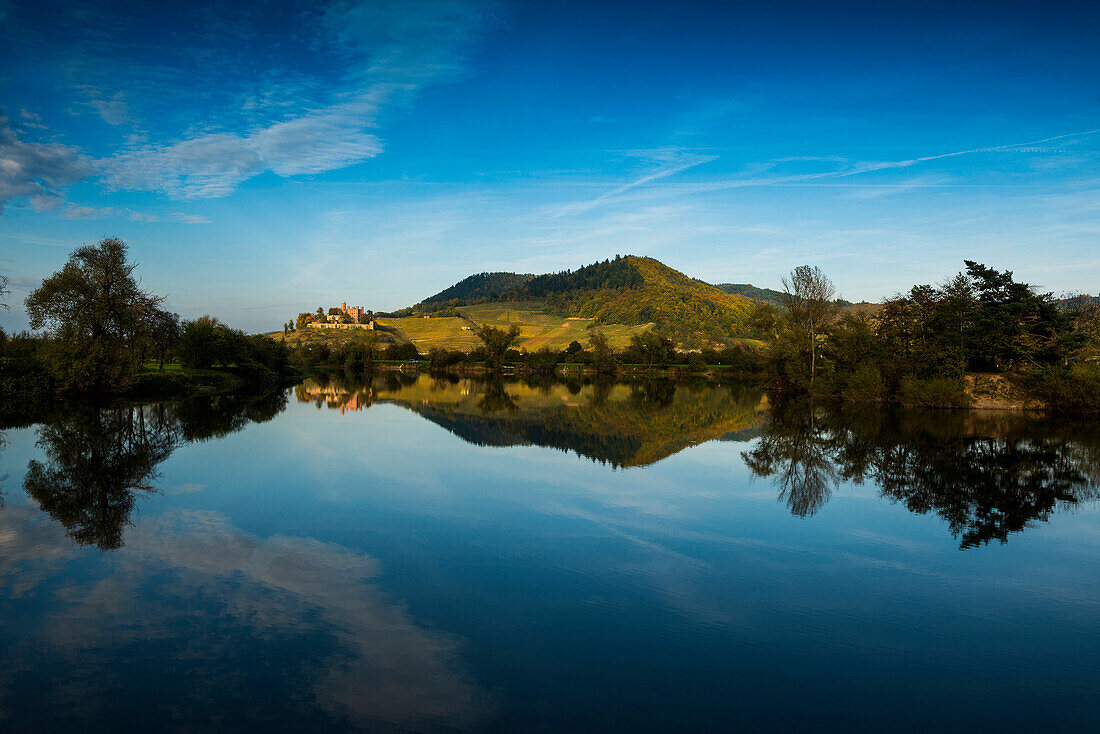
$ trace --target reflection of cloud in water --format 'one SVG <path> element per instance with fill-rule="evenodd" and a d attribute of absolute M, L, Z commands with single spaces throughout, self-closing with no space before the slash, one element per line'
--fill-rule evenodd
<path fill-rule="evenodd" d="M 169 640 L 195 631 L 196 613 L 214 608 L 217 614 L 199 614 L 199 637 L 186 640 L 187 654 L 200 659 L 200 668 L 212 674 L 201 681 L 186 681 L 197 689 L 188 695 L 199 703 L 206 688 L 247 685 L 249 661 L 237 655 L 233 643 L 261 640 L 263 645 L 286 637 L 327 639 L 332 643 L 298 649 L 322 650 L 327 660 L 302 660 L 303 671 L 313 671 L 312 698 L 332 715 L 358 722 L 390 723 L 398 726 L 470 728 L 486 714 L 485 698 L 456 669 L 458 641 L 448 635 L 416 627 L 407 610 L 370 581 L 381 571 L 376 560 L 347 548 L 304 538 L 274 537 L 265 539 L 237 530 L 217 513 L 181 512 L 137 524 L 123 549 L 100 559 L 111 566 L 109 574 L 51 590 L 53 611 L 46 618 L 41 640 L 22 643 L 19 669 L 34 669 L 36 659 L 51 654 L 83 663 L 96 660 L 97 674 L 72 677 L 54 696 L 57 705 L 88 701 L 117 688 L 113 655 L 121 646 Z M 77 553 L 56 523 L 35 522 L 22 507 L 0 513 L 0 594 L 29 593 L 28 584 L 46 584 L 65 557 Z M 7 689 L 11 677 L 0 675 L 0 687 Z M 28 573 L 28 567 L 43 567 L 39 573 Z M 213 671 L 224 670 L 224 682 Z M 10 585 L 18 577 L 19 589 Z"/>

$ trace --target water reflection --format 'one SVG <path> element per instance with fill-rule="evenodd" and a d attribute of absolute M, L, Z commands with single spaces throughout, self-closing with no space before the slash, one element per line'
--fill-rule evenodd
<path fill-rule="evenodd" d="M 1056 509 L 1068 509 L 1100 495 L 1100 432 L 1093 423 L 1076 423 L 1017 414 L 985 414 L 973 412 L 845 410 L 802 404 L 775 410 L 764 423 L 761 442 L 741 455 L 755 475 L 774 479 L 781 498 L 796 516 L 809 516 L 820 510 L 841 481 L 874 482 L 884 498 L 903 503 L 911 512 L 940 515 L 964 549 L 997 541 L 1003 542 L 1035 521 L 1046 521 Z"/>
<path fill-rule="evenodd" d="M 110 551 L 122 547 L 124 530 L 129 524 L 137 496 L 154 490 L 158 467 L 183 443 L 221 437 L 240 430 L 249 423 L 267 421 L 286 408 L 286 393 L 278 391 L 262 395 L 228 395 L 199 398 L 173 403 L 104 408 L 87 404 L 75 403 L 58 408 L 38 427 L 38 443 L 46 461 L 30 460 L 24 480 L 24 490 L 39 506 L 62 524 L 72 541 Z"/>
<path fill-rule="evenodd" d="M 364 410 L 376 403 L 396 404 L 413 411 L 471 443 L 495 446 L 537 445 L 569 451 L 617 467 L 643 466 L 655 463 L 690 446 L 729 435 L 742 435 L 759 424 L 768 406 L 760 390 L 742 385 L 707 382 L 685 383 L 662 380 L 624 382 L 536 377 L 530 379 L 437 377 L 396 372 L 387 372 L 367 378 L 346 374 L 320 375 L 295 387 L 296 400 L 343 412 Z"/>

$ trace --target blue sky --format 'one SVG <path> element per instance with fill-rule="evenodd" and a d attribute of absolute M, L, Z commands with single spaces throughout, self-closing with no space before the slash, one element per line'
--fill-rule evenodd
<path fill-rule="evenodd" d="M 128 241 L 146 287 L 169 296 L 169 305 L 188 318 L 208 312 L 249 331 L 273 328 L 297 312 L 344 301 L 382 310 L 409 305 L 471 273 L 485 270 L 552 271 L 626 253 L 650 255 L 703 280 L 777 286 L 781 275 L 803 262 L 820 265 L 847 298 L 876 300 L 915 283 L 941 281 L 975 258 L 1056 292 L 1100 290 L 1100 7 L 1082 3 L 873 3 L 496 2 L 436 0 L 257 3 L 0 2 L 0 271 L 12 280 L 11 312 L 0 312 L 0 324 L 10 330 L 26 326 L 20 301 L 80 243 L 115 235 Z"/>

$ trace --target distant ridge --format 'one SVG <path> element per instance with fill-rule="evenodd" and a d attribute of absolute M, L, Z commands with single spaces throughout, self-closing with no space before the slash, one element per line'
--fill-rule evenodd
<path fill-rule="evenodd" d="M 727 293 L 743 296 L 759 302 L 763 302 L 781 305 L 782 303 L 783 292 L 771 289 L 758 287 L 748 284 L 723 283 L 721 284 L 715 284 L 715 287 Z"/>
<path fill-rule="evenodd" d="M 719 289 L 731 294 L 740 295 L 758 302 L 767 303 L 780 306 L 784 305 L 784 292 L 766 288 L 757 287 L 750 284 L 723 283 L 714 285 Z M 855 305 L 851 302 L 843 299 L 838 299 L 838 303 L 844 307 Z"/>

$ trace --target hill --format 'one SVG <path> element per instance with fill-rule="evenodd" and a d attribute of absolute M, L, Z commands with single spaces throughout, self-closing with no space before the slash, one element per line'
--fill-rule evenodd
<path fill-rule="evenodd" d="M 730 293 L 679 272 L 651 258 L 632 256 L 614 258 L 569 271 L 535 276 L 506 273 L 482 273 L 468 278 L 412 307 L 394 315 L 429 314 L 452 308 L 464 314 L 463 308 L 494 302 L 525 302 L 530 310 L 576 319 L 590 319 L 592 325 L 651 326 L 657 333 L 689 348 L 727 344 L 738 338 L 753 336 L 747 324 L 753 301 L 741 295 Z"/>
<path fill-rule="evenodd" d="M 419 305 L 449 304 L 457 302 L 465 304 L 498 299 L 513 291 L 520 289 L 535 277 L 534 275 L 505 272 L 483 272 L 468 277 L 436 294 L 425 299 Z"/>

